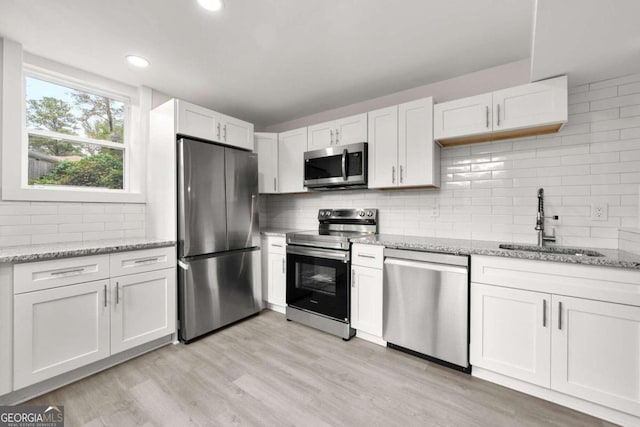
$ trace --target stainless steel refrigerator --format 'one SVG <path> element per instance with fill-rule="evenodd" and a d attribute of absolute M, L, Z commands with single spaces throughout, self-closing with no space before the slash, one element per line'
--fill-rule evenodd
<path fill-rule="evenodd" d="M 256 154 L 207 142 L 182 138 L 177 142 L 178 180 L 179 334 L 181 340 L 188 341 L 258 312 L 261 308 L 258 208 L 258 175 Z"/>

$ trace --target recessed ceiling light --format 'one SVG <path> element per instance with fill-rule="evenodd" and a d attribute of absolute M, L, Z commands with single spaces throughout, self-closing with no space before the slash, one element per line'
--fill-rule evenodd
<path fill-rule="evenodd" d="M 223 7 L 223 1 L 221 0 L 197 0 L 200 6 L 207 10 L 212 11 L 218 11 L 222 9 Z"/>
<path fill-rule="evenodd" d="M 127 55 L 126 58 L 128 62 L 132 65 L 136 67 L 143 68 L 145 68 L 149 66 L 149 61 L 142 57 L 135 55 Z"/>

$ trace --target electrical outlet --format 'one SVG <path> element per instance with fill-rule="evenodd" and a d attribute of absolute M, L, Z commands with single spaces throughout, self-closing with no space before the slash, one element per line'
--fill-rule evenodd
<path fill-rule="evenodd" d="M 591 220 L 598 221 L 606 221 L 608 218 L 608 207 L 606 203 L 593 203 L 591 206 Z"/>
<path fill-rule="evenodd" d="M 433 205 L 431 206 L 430 217 L 433 218 L 439 217 L 439 205 L 437 202 Z"/>

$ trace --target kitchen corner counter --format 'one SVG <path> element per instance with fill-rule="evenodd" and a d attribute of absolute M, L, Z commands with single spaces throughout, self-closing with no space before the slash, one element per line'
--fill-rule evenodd
<path fill-rule="evenodd" d="M 139 238 L 131 238 L 129 239 L 114 239 L 61 243 L 30 245 L 13 246 L 0 248 L 0 263 L 20 263 L 46 260 L 111 253 L 154 248 L 174 246 L 176 242 L 171 240 Z"/>
<path fill-rule="evenodd" d="M 580 256 L 552 253 L 499 249 L 501 242 L 439 238 L 381 234 L 352 239 L 352 243 L 381 245 L 387 248 L 443 253 L 458 255 L 481 255 L 505 257 L 534 260 L 548 261 L 609 267 L 635 269 L 640 270 L 640 255 L 619 250 L 609 249 L 590 248 L 605 255 L 601 257 Z"/>
<path fill-rule="evenodd" d="M 299 231 L 301 231 L 297 229 L 275 228 L 267 228 L 260 230 L 261 234 L 265 236 L 280 237 L 286 237 L 286 234 L 292 232 Z"/>

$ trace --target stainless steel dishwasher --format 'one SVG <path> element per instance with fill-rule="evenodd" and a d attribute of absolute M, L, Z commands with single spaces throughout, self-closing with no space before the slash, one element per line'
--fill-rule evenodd
<path fill-rule="evenodd" d="M 390 347 L 423 356 L 464 372 L 470 372 L 469 357 L 469 257 L 407 250 L 384 249 L 383 337 Z"/>

